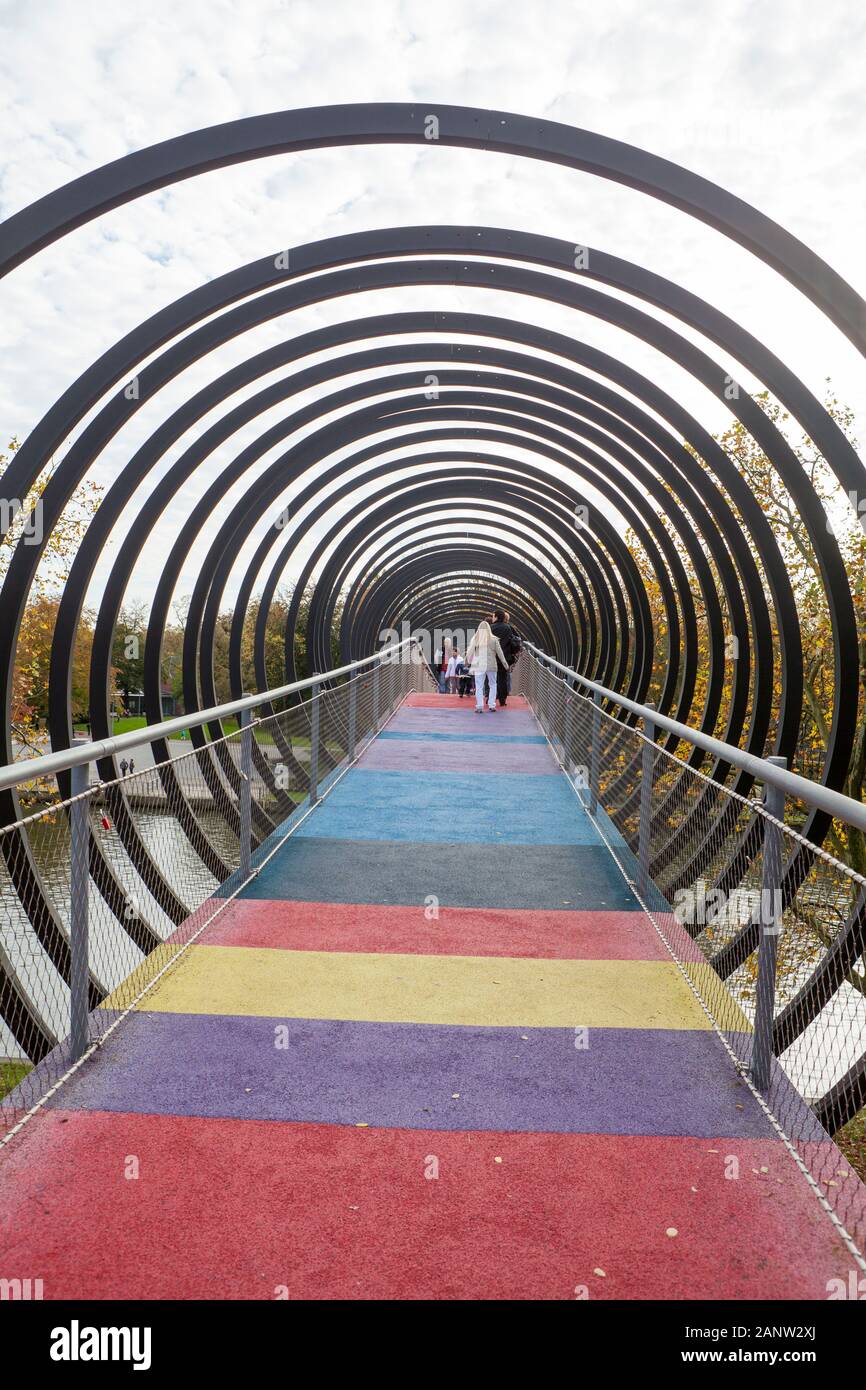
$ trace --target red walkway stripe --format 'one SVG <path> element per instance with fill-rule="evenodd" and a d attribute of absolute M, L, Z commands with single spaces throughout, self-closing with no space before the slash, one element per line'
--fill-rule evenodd
<path fill-rule="evenodd" d="M 671 960 L 669 954 L 643 912 L 618 911 L 505 910 L 439 907 L 438 919 L 426 920 L 424 907 L 343 904 L 245 898 L 232 903 L 202 937 L 202 944 L 284 949 L 439 955 L 495 956 L 549 959 Z"/>
<path fill-rule="evenodd" d="M 468 700 L 455 695 L 441 695 L 435 692 L 415 692 L 408 695 L 402 707 L 429 708 L 457 711 L 461 709 L 465 711 L 471 710 L 474 704 L 474 697 Z M 521 696 L 510 696 L 503 717 L 503 727 L 500 732 L 507 732 L 504 726 L 508 709 L 526 711 L 529 707 L 525 698 Z"/>
<path fill-rule="evenodd" d="M 778 1141 L 477 1133 L 441 1133 L 54 1111 L 12 1148 L 0 1172 L 0 1203 L 4 1277 L 42 1277 L 45 1299 L 274 1299 L 282 1288 L 294 1299 L 575 1299 L 584 1289 L 591 1299 L 826 1298 L 828 1278 L 846 1278 L 852 1261 Z M 725 1177 L 734 1157 L 740 1177 Z"/>

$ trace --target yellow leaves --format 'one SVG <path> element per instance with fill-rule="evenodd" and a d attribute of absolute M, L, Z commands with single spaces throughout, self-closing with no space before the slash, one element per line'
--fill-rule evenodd
<path fill-rule="evenodd" d="M 101 500 L 103 490 L 101 485 L 93 481 L 85 481 L 79 486 L 66 506 L 57 524 L 46 537 L 40 570 L 31 592 L 34 597 L 49 590 L 50 586 L 65 582 L 68 575 L 68 566 Z M 0 581 L 4 576 L 16 546 L 55 471 L 53 462 L 43 473 L 21 502 L 21 508 L 0 546 Z M 7 455 L 0 455 L 0 470 L 8 460 Z M 14 438 L 9 445 L 12 452 L 18 447 L 18 441 Z M 59 561 L 61 568 L 57 573 L 54 567 Z"/>

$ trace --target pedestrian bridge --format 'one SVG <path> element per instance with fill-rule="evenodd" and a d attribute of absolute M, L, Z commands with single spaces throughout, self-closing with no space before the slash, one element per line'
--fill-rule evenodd
<path fill-rule="evenodd" d="M 70 380 L 6 462 L 0 499 L 0 1092 L 1 1281 L 42 1277 L 46 1296 L 203 1297 L 848 1297 L 866 1271 L 865 1189 L 838 1149 L 866 1119 L 866 808 L 864 804 L 862 523 L 866 475 L 845 414 L 724 309 L 661 274 L 681 215 L 730 240 L 782 294 L 796 294 L 866 356 L 866 303 L 806 245 L 738 197 L 652 153 L 545 119 L 438 104 L 370 103 L 270 113 L 175 137 L 82 175 L 0 223 L 0 278 L 90 229 L 94 277 L 106 277 L 107 216 L 120 208 L 131 247 L 135 200 L 249 160 L 305 161 L 363 145 L 408 146 L 417 162 L 476 157 L 503 172 L 550 175 L 550 205 L 571 208 L 599 176 L 672 220 L 646 266 L 582 242 L 502 225 L 369 226 L 271 248 L 175 295 L 175 266 L 150 309 Z M 507 709 L 480 716 L 435 689 L 423 656 L 505 609 L 524 642 Z M 144 572 L 152 575 L 126 686 L 147 727 L 114 735 L 117 643 Z M 64 578 L 35 659 L 33 618 L 54 559 Z M 39 717 L 50 754 L 21 762 L 20 721 Z M 79 518 L 80 488 L 110 478 L 95 512 Z M 170 674 L 185 714 L 163 720 L 163 690 Z"/>
<path fill-rule="evenodd" d="M 156 971 L 132 1008 L 50 1095 L 1 1154 L 0 1177 L 4 1270 L 41 1271 L 47 1298 L 823 1299 L 853 1268 L 850 1245 L 798 1150 L 806 1151 L 855 1211 L 864 1190 L 806 1105 L 788 1106 L 786 1136 L 707 1012 L 694 972 L 707 969 L 691 938 L 669 914 L 661 927 L 639 893 L 625 842 L 599 806 L 592 816 L 524 697 L 494 715 L 476 716 L 469 701 L 424 690 L 406 695 L 379 732 L 250 880 L 223 901 L 191 944 Z M 102 1002 L 100 1031 L 129 1004 L 124 989 Z M 732 998 L 724 1023 L 729 1032 L 739 1010 Z"/>

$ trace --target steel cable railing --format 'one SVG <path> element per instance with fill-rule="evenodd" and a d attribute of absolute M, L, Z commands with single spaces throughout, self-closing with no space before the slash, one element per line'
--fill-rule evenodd
<path fill-rule="evenodd" d="M 688 729 L 585 679 L 527 644 L 516 671 L 515 689 L 526 695 L 567 775 L 732 1055 L 770 1111 L 839 1220 L 863 1250 L 866 1246 L 866 1191 L 828 1139 L 866 1106 L 866 878 L 798 832 L 814 806 L 831 813 L 837 825 L 866 829 L 866 805 L 785 771 L 783 759 L 759 759 Z M 709 774 L 721 762 L 763 784 L 763 799 L 745 797 Z M 656 740 L 661 729 L 706 755 L 705 769 L 691 765 Z M 732 942 L 740 953 L 733 969 L 729 959 Z"/>
<path fill-rule="evenodd" d="M 432 680 L 411 639 L 336 671 L 97 743 L 79 741 L 67 750 L 0 769 L 0 785 L 17 787 L 24 815 L 0 830 L 0 1056 L 6 1083 L 21 1078 L 0 1103 L 0 1138 L 11 1130 L 109 1030 L 263 865 L 311 808 L 331 789 L 412 688 L 427 688 Z M 190 747 L 189 728 L 206 726 L 212 736 L 199 748 Z M 61 798 L 53 778 L 72 771 L 73 795 Z M 95 774 L 123 755 L 122 772 L 104 780 Z M 165 761 L 154 762 L 153 747 L 169 751 Z M 240 726 L 212 737 L 230 719 Z"/>

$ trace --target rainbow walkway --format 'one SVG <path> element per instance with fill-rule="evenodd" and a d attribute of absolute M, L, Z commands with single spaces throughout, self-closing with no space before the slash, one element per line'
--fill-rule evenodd
<path fill-rule="evenodd" d="M 6 1150 L 0 1163 L 0 1207 L 6 1262 L 44 1280 L 45 1296 L 60 1298 L 826 1298 L 829 1278 L 847 1278 L 852 1260 L 807 1182 L 732 1065 L 685 980 L 587 817 L 522 700 L 481 718 L 457 698 L 416 694 L 266 867 Z"/>

